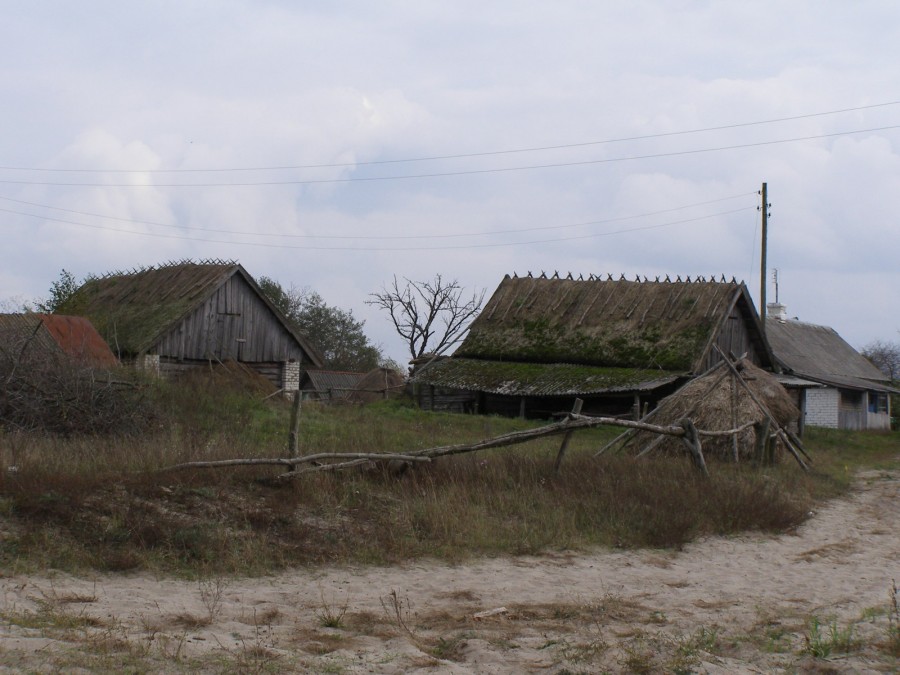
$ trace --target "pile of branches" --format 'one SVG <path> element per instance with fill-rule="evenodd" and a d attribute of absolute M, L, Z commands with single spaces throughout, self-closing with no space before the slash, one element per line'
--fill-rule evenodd
<path fill-rule="evenodd" d="M 145 429 L 151 418 L 152 405 L 147 396 L 146 388 L 139 385 L 134 376 L 119 369 L 99 369 L 70 358 L 64 354 L 37 348 L 28 337 L 0 344 L 0 428 L 21 431 L 41 431 L 67 435 L 132 433 Z"/>

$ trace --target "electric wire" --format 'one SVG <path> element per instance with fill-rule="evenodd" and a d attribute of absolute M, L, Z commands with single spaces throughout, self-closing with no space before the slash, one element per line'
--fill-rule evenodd
<path fill-rule="evenodd" d="M 370 240 L 443 239 L 486 236 L 552 230 L 558 230 L 632 220 L 743 198 L 757 193 L 753 192 L 741 194 L 654 211 L 631 215 L 562 225 L 554 225 L 463 233 L 404 235 L 335 235 L 272 233 L 182 226 L 145 220 L 131 219 L 69 209 L 1 196 L 0 200 L 56 211 L 126 223 L 208 233 L 293 239 Z M 3 212 L 37 218 L 44 216 L 0 208 Z"/>
<path fill-rule="evenodd" d="M 462 245 L 435 246 L 385 247 L 312 246 L 246 241 L 234 241 L 182 236 L 171 234 L 135 231 L 89 224 L 64 219 L 41 216 L 0 208 L 0 212 L 8 213 L 41 219 L 47 221 L 112 232 L 159 238 L 254 247 L 322 251 L 376 252 L 469 250 L 476 249 L 554 243 L 590 239 L 632 232 L 642 231 L 701 221 L 746 211 L 756 206 L 742 208 L 657 224 L 640 226 L 593 234 L 535 240 Z"/>
<path fill-rule="evenodd" d="M 37 172 L 126 174 L 133 173 L 203 173 L 275 171 L 306 169 L 352 167 L 435 161 L 493 156 L 585 147 L 626 142 L 664 138 L 765 125 L 861 111 L 898 105 L 900 100 L 874 104 L 763 120 L 722 125 L 701 128 L 592 141 L 512 149 L 405 158 L 353 162 L 249 167 L 203 168 L 157 169 L 103 169 L 81 168 L 54 168 L 7 166 L 0 166 L 0 170 Z"/>
<path fill-rule="evenodd" d="M 219 183 L 212 182 L 200 183 L 108 183 L 86 182 L 41 181 L 0 179 L 0 184 L 76 187 L 134 188 L 243 187 L 357 183 L 492 174 L 545 169 L 606 164 L 631 161 L 703 154 L 732 150 L 767 146 L 897 129 L 900 125 L 887 126 L 798 137 L 716 147 L 621 157 L 521 166 L 386 176 L 363 176 L 338 178 L 258 181 Z"/>

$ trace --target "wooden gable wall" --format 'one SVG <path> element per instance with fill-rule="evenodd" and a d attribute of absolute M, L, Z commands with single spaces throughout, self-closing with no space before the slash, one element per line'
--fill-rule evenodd
<path fill-rule="evenodd" d="M 240 274 L 233 274 L 228 280 L 217 288 L 212 295 L 159 341 L 150 351 L 163 357 L 180 360 L 236 360 L 250 363 L 295 361 L 309 363 L 309 357 L 254 290 Z"/>
<path fill-rule="evenodd" d="M 731 354 L 738 358 L 745 354 L 750 362 L 757 366 L 765 368 L 771 367 L 769 360 L 765 355 L 760 353 L 759 342 L 753 339 L 749 328 L 746 313 L 739 298 L 732 306 L 717 333 L 714 342 L 725 355 Z M 701 373 L 722 360 L 718 352 L 711 345 L 695 374 Z"/>

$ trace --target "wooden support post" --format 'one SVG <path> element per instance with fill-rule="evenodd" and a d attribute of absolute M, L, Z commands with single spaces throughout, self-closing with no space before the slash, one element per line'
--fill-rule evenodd
<path fill-rule="evenodd" d="M 708 471 L 702 451 L 700 437 L 694 424 L 689 418 L 685 418 L 679 421 L 680 426 L 685 430 L 685 434 L 682 438 L 692 456 L 695 465 L 701 472 L 704 476 L 709 477 Z"/>
<path fill-rule="evenodd" d="M 572 435 L 574 432 L 571 430 L 565 433 L 554 464 L 554 472 L 558 473 L 561 465 L 562 460 Z M 578 415 L 581 411 L 583 404 L 583 400 L 579 398 L 576 398 L 573 406 L 572 413 L 574 415 Z"/>
<path fill-rule="evenodd" d="M 754 460 L 760 464 L 765 464 L 766 454 L 766 446 L 769 438 L 770 422 L 769 418 L 765 418 L 754 426 L 756 436 L 755 441 Z"/>
<path fill-rule="evenodd" d="M 732 428 L 736 428 L 738 425 L 738 399 L 737 384 L 734 379 L 733 373 L 730 380 L 731 390 L 731 406 Z M 734 434 L 732 437 L 732 451 L 734 462 L 738 464 L 739 460 L 738 435 Z"/>
<path fill-rule="evenodd" d="M 526 403 L 526 399 L 523 395 L 520 399 L 519 418 L 521 419 L 525 419 Z"/>
<path fill-rule="evenodd" d="M 289 458 L 293 459 L 299 456 L 299 431 L 302 395 L 298 389 L 294 394 L 294 398 L 292 408 L 288 446 Z M 290 468 L 291 472 L 296 468 L 294 464 Z"/>
<path fill-rule="evenodd" d="M 639 421 L 641 418 L 641 405 L 640 396 L 638 393 L 634 393 L 634 398 L 633 413 L 635 421 Z"/>

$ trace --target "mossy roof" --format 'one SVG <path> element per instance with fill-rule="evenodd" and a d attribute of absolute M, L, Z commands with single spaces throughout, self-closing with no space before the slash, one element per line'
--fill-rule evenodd
<path fill-rule="evenodd" d="M 187 261 L 145 268 L 129 272 L 115 273 L 89 279 L 59 308 L 59 312 L 86 317 L 117 353 L 133 355 L 145 353 L 234 275 L 240 275 L 256 292 L 262 301 L 308 354 L 312 363 L 321 367 L 322 357 L 306 338 L 292 327 L 279 310 L 267 299 L 249 273 L 238 263 L 221 261 L 201 263 Z"/>
<path fill-rule="evenodd" d="M 436 361 L 420 369 L 413 378 L 414 383 L 453 389 L 458 389 L 506 395 L 533 396 L 561 396 L 649 391 L 674 381 L 685 373 L 629 368 L 601 367 L 562 363 L 547 364 L 459 358 L 454 357 Z"/>
<path fill-rule="evenodd" d="M 697 368 L 734 303 L 740 301 L 750 306 L 744 310 L 747 316 L 756 316 L 744 284 L 735 282 L 695 281 L 691 282 L 604 280 L 599 279 L 581 280 L 506 276 L 471 327 L 468 335 L 454 356 L 492 360 L 508 360 L 541 363 L 572 363 L 606 367 L 674 371 L 692 371 Z"/>

